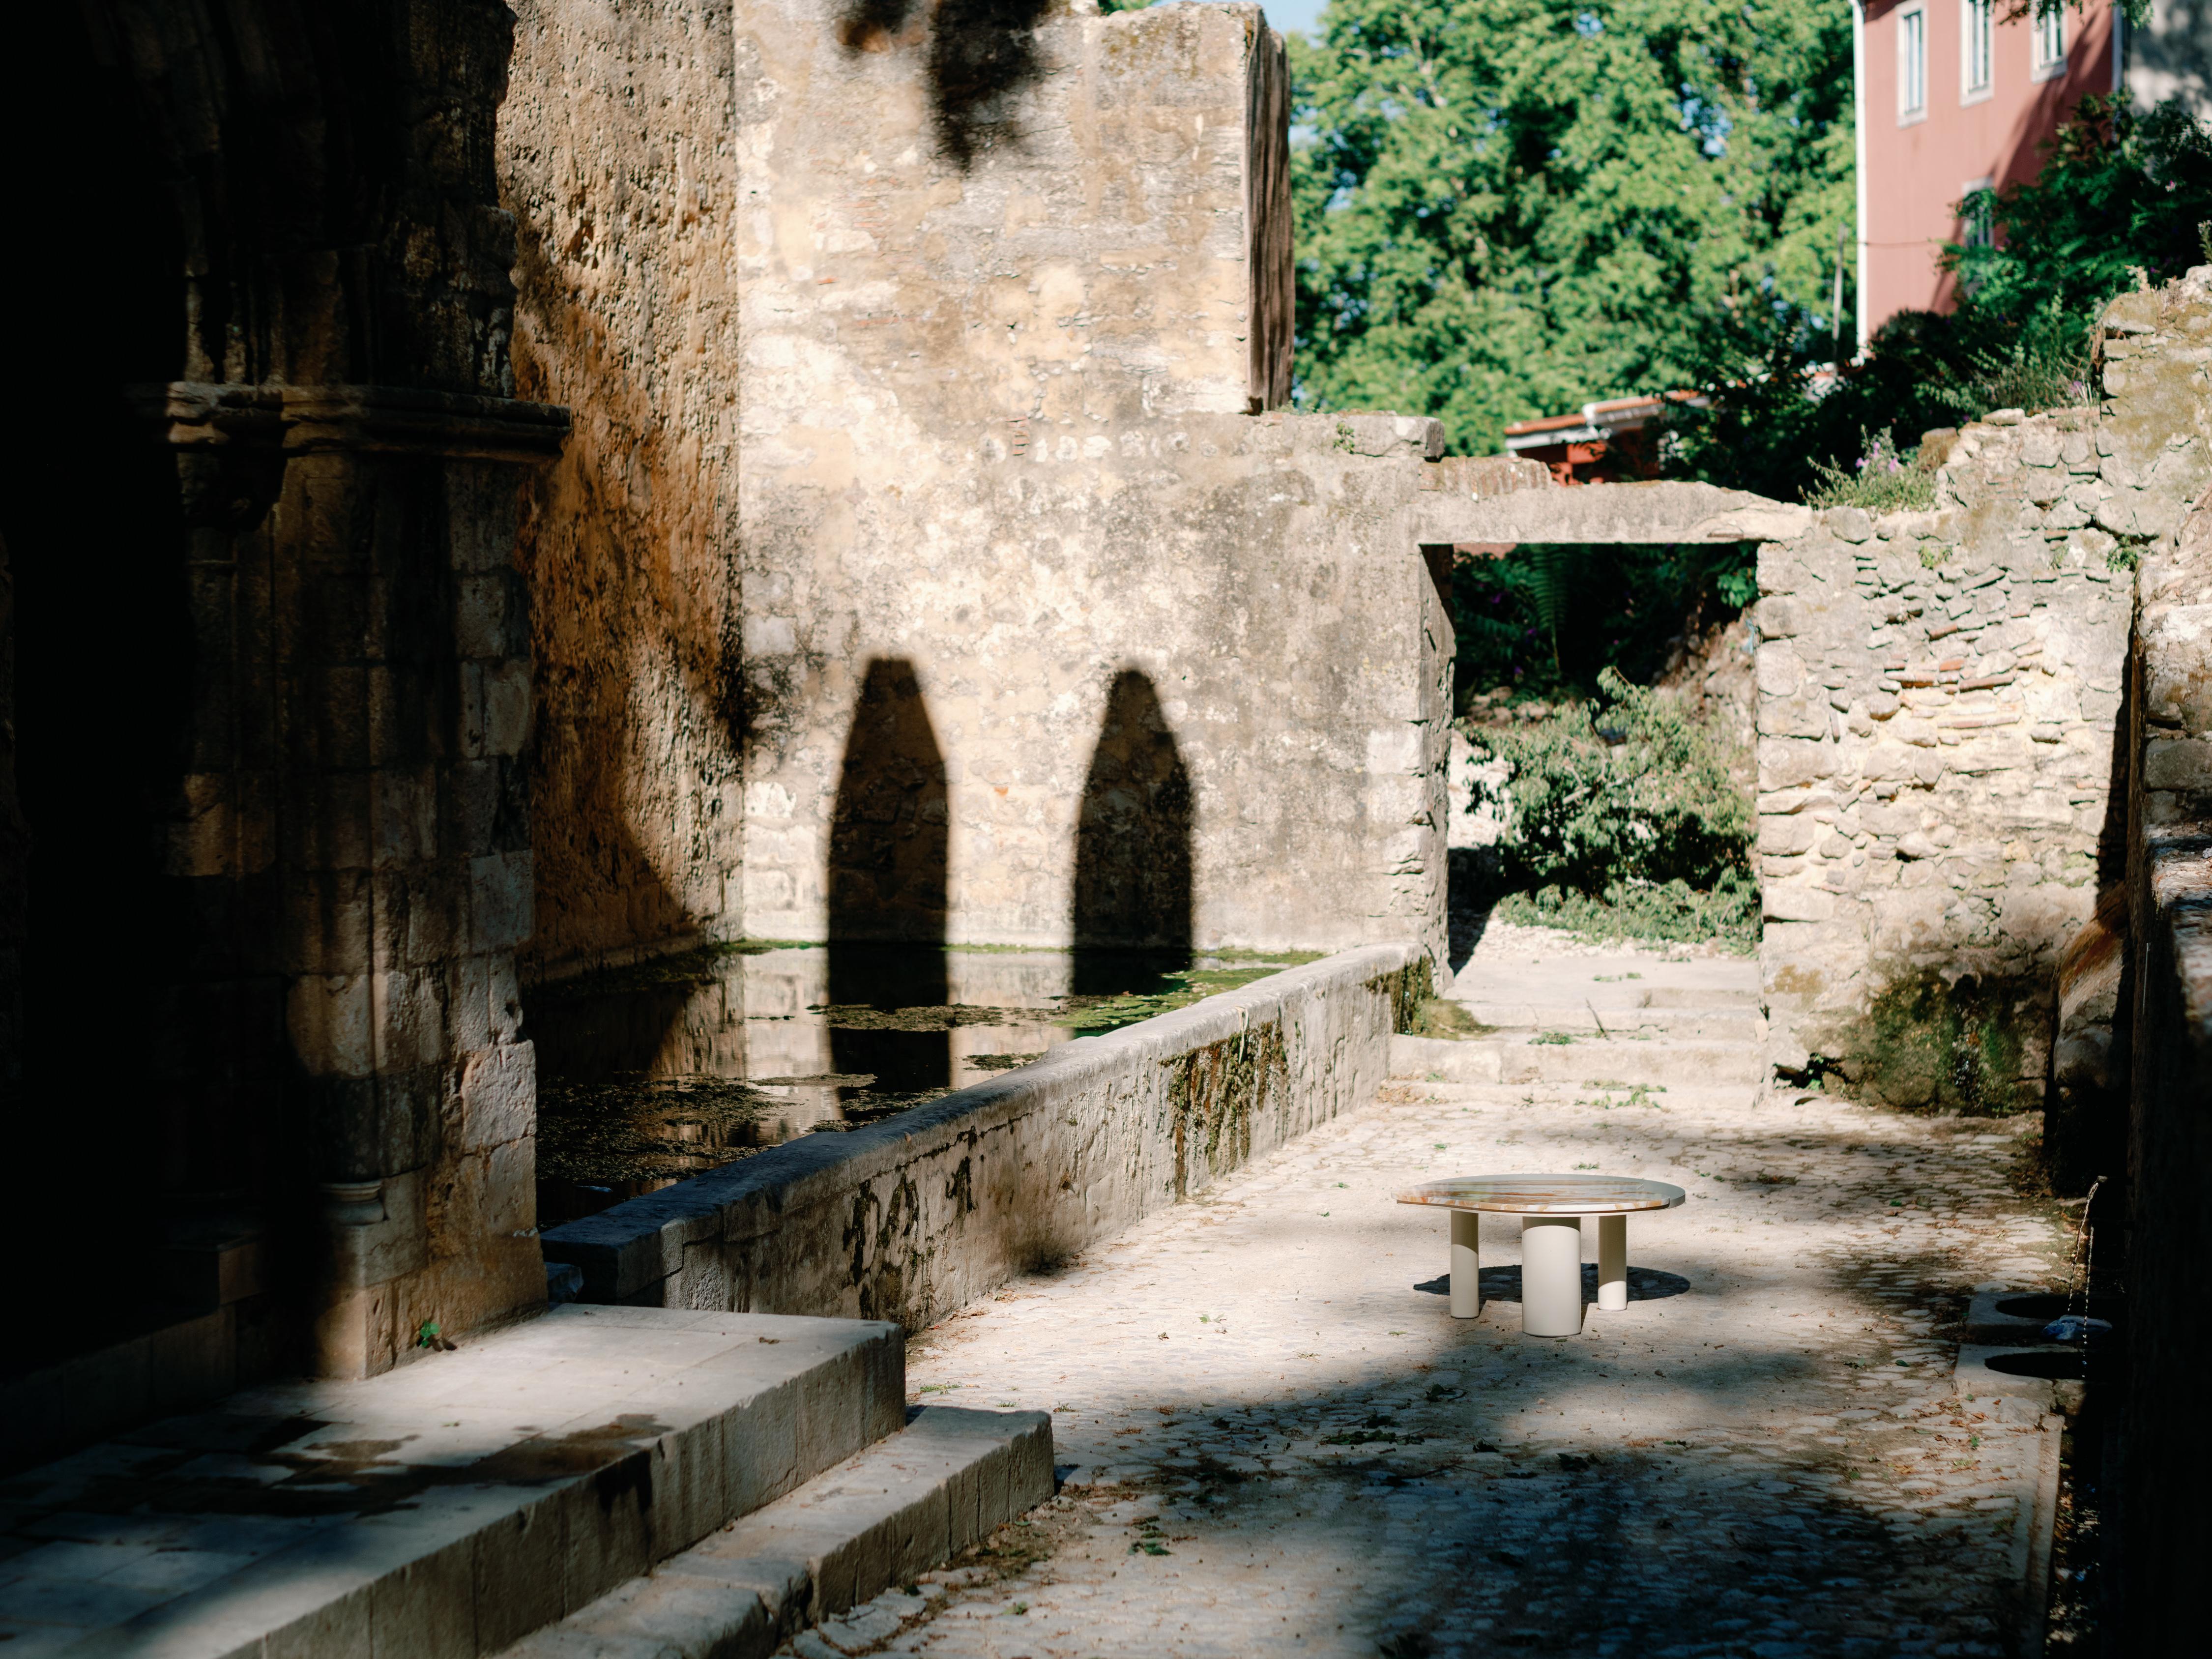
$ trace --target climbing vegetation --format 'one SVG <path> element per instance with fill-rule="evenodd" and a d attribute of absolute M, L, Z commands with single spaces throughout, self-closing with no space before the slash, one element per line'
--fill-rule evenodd
<path fill-rule="evenodd" d="M 1948 313 L 1903 312 L 1881 325 L 1862 357 L 1833 380 L 1820 378 L 1834 345 L 1782 312 L 1739 313 L 1732 334 L 1711 351 L 1699 380 L 1714 392 L 1711 408 L 1679 410 L 1671 417 L 1671 452 L 1679 472 L 1777 497 L 1835 504 L 1851 498 L 1838 478 L 1866 472 L 1875 434 L 1907 471 L 1887 482 L 1908 488 L 1917 437 L 2008 407 L 2031 411 L 2094 402 L 2091 328 L 2106 301 L 2141 283 L 2159 283 L 2211 259 L 2205 228 L 2212 219 L 2212 137 L 2175 101 L 2138 114 L 2118 100 L 2085 97 L 2055 137 L 2038 179 L 2001 193 L 1975 192 L 1960 204 L 1961 220 L 1988 223 L 1995 239 L 1986 246 L 1950 245 L 1944 258 L 1957 280 L 1957 306 Z"/>
<path fill-rule="evenodd" d="M 1599 699 L 1564 707 L 1534 725 L 1478 732 L 1478 743 L 1510 767 L 1502 786 L 1478 786 L 1478 807 L 1487 799 L 1505 809 L 1507 825 L 1493 878 L 1503 896 L 1493 913 L 1504 920 L 1563 927 L 1595 936 L 1720 941 L 1748 951 L 1757 940 L 1759 908 L 1752 856 L 1754 823 L 1749 792 L 1734 771 L 1732 746 L 1717 731 L 1691 718 L 1668 694 L 1638 687 L 1609 668 L 1599 676 Z"/>

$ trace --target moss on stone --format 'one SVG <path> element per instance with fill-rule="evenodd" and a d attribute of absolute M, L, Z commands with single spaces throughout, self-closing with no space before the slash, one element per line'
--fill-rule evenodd
<path fill-rule="evenodd" d="M 2033 1051 L 2032 1026 L 2042 1015 L 2042 1005 L 2033 988 L 2023 982 L 1966 975 L 1949 983 L 1930 969 L 1895 977 L 1875 996 L 1864 1019 L 1835 1045 L 1840 1049 L 1825 1069 L 1844 1077 L 1862 1096 L 1889 1105 L 1997 1116 L 2036 1108 L 2040 1091 L 2034 1079 L 2022 1076 L 2023 1059 Z"/>

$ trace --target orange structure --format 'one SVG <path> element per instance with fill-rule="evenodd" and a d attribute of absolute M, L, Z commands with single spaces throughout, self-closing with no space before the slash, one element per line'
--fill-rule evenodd
<path fill-rule="evenodd" d="M 1587 403 L 1577 412 L 1511 423 L 1504 428 L 1505 451 L 1510 455 L 1542 461 L 1551 469 L 1555 483 L 1565 485 L 1657 478 L 1660 475 L 1663 407 L 1668 402 L 1704 407 L 1708 400 L 1694 393 L 1678 392 L 1659 396 L 1631 397 Z"/>

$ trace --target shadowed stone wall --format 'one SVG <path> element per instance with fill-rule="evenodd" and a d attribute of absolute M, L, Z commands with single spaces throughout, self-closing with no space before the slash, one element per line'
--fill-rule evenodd
<path fill-rule="evenodd" d="M 666 950 L 738 932 L 743 714 L 737 658 L 737 423 L 740 362 L 736 295 L 737 175 L 732 146 L 732 6 L 726 1 L 520 0 L 510 92 L 498 113 L 501 196 L 519 223 L 514 370 L 523 394 L 574 408 L 577 428 L 562 458 L 530 489 L 519 556 L 532 592 L 537 714 L 531 762 L 538 904 L 525 966 L 535 974 Z"/>
<path fill-rule="evenodd" d="M 23 1317 L 65 1347 L 80 1335 L 39 1304 L 50 1281 L 82 1313 L 145 1324 L 246 1297 L 277 1304 L 253 1351 L 214 1354 L 193 1387 L 219 1395 L 238 1372 L 275 1364 L 356 1375 L 395 1364 L 426 1321 L 460 1332 L 543 1303 L 534 1230 L 532 1065 L 520 1033 L 513 954 L 531 927 L 529 826 L 520 760 L 529 719 L 527 604 L 512 562 L 520 473 L 558 453 L 566 413 L 511 395 L 512 223 L 495 203 L 491 145 L 512 19 L 497 0 L 390 0 L 335 8 L 279 0 L 103 0 L 40 14 L 40 86 L 22 89 L 42 145 L 70 156 L 40 215 L 94 269 L 55 285 L 43 331 L 85 351 L 46 419 L 75 449 L 19 453 L 27 476 L 81 477 L 86 452 L 102 456 L 100 490 L 10 489 L 4 527 L 15 586 L 16 721 L 27 854 L 21 1150 L 64 1217 L 22 1224 L 84 1238 L 71 1273 L 40 1277 Z M 142 1354 L 136 1374 L 88 1372 L 33 1431 L 82 1436 L 152 1405 Z M 82 1183 L 99 1181 L 118 1220 L 92 1239 L 82 1224 Z M 100 1097 L 121 1097 L 94 1125 L 79 1103 L 96 1068 Z M 83 642 L 97 625 L 112 659 L 91 673 Z M 48 1155 L 46 1124 L 61 1125 L 70 1157 Z M 95 189 L 75 180 L 80 153 L 97 159 Z"/>

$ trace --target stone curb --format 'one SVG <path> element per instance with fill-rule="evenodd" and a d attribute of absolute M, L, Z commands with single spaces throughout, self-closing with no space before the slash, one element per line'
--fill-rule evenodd
<path fill-rule="evenodd" d="M 704 1542 L 506 1650 L 507 1659 L 752 1659 L 770 1654 L 793 1633 L 941 1565 L 953 1554 L 1053 1495 L 1051 1419 L 1042 1412 L 988 1413 L 950 1407 L 923 1407 L 903 1430 Z"/>

